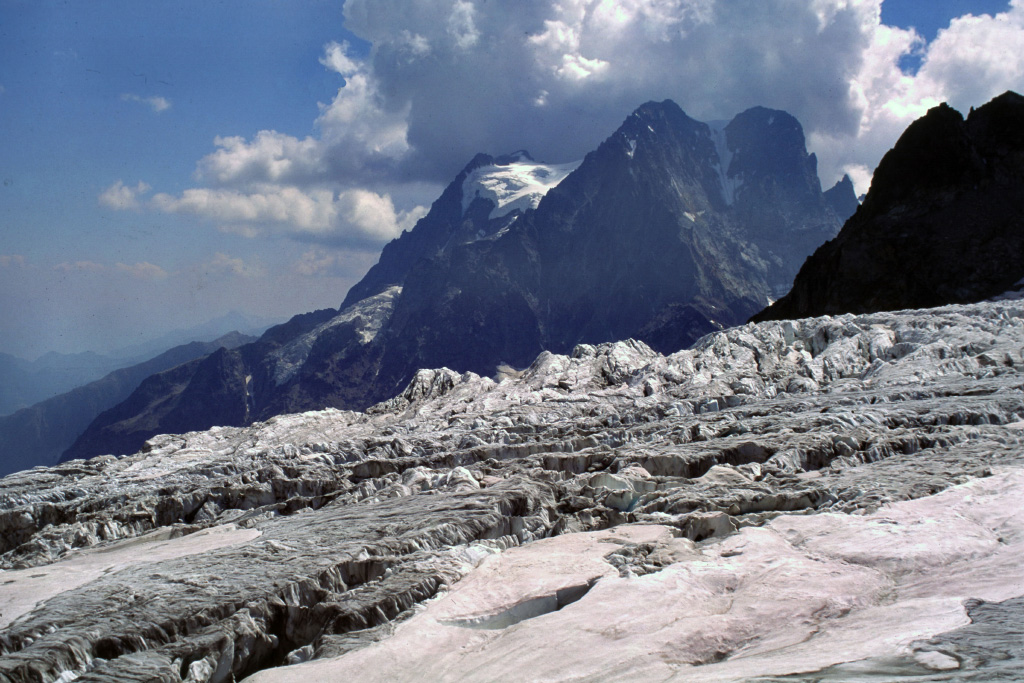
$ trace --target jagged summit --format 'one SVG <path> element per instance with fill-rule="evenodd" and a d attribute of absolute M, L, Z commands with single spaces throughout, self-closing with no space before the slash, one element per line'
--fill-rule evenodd
<path fill-rule="evenodd" d="M 856 313 L 979 301 L 1011 290 L 1024 275 L 1024 97 L 1009 91 L 964 116 L 944 103 L 910 125 L 876 169 L 869 192 L 860 208 L 836 238 L 821 246 L 802 268 L 790 294 L 754 318 L 758 320 L 792 318 L 823 314 Z"/>
<path fill-rule="evenodd" d="M 845 175 L 831 188 L 823 193 L 826 199 L 838 216 L 845 217 L 850 217 L 855 213 L 860 204 L 852 181 L 849 175 Z"/>

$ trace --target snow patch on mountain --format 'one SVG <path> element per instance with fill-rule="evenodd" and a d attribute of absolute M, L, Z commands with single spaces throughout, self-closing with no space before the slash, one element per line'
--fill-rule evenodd
<path fill-rule="evenodd" d="M 637 142 L 634 138 L 627 138 L 627 142 L 628 148 L 627 154 L 630 159 L 632 159 L 635 153 Z"/>
<path fill-rule="evenodd" d="M 464 214 L 473 200 L 478 197 L 489 200 L 495 205 L 490 214 L 491 219 L 507 215 L 517 209 L 523 211 L 536 207 L 547 192 L 557 185 L 580 165 L 581 161 L 555 165 L 535 162 L 522 153 L 518 153 L 515 161 L 505 164 L 486 165 L 475 169 L 468 174 L 463 185 L 462 209 Z"/>
<path fill-rule="evenodd" d="M 731 206 L 734 202 L 739 190 L 743 183 L 742 178 L 729 175 L 729 169 L 734 153 L 728 146 L 725 128 L 729 122 L 725 121 L 713 121 L 706 123 L 709 127 L 719 161 L 716 167 L 721 186 L 723 199 L 727 205 Z"/>
<path fill-rule="evenodd" d="M 387 321 L 402 290 L 401 286 L 392 286 L 381 293 L 363 300 L 346 308 L 333 318 L 269 354 L 269 362 L 274 366 L 273 375 L 275 384 L 279 386 L 291 379 L 306 361 L 317 339 L 328 330 L 342 324 L 353 323 L 362 344 L 369 344 L 374 340 Z"/>

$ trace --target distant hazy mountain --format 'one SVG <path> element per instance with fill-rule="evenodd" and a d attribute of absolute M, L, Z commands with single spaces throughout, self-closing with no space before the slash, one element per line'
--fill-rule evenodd
<path fill-rule="evenodd" d="M 1024 97 L 1009 91 L 964 117 L 947 105 L 940 105 L 912 124 L 880 162 L 864 202 L 836 238 L 821 246 L 802 268 L 790 293 L 759 315 L 754 320 L 801 318 L 825 314 L 860 313 L 973 302 L 991 298 L 1024 283 Z"/>
<path fill-rule="evenodd" d="M 803 260 L 820 244 L 835 235 L 846 216 L 835 211 L 857 206 L 851 183 L 840 184 L 827 199 L 821 189 L 814 156 L 807 153 L 801 125 L 786 112 L 754 107 L 727 123 L 706 124 L 689 118 L 674 102 L 641 105 L 600 147 L 578 163 L 553 166 L 535 162 L 524 152 L 497 158 L 479 154 L 448 187 L 417 226 L 385 247 L 378 262 L 349 293 L 340 310 L 313 313 L 271 330 L 258 343 L 224 351 L 146 380 L 126 401 L 98 417 L 64 458 L 136 451 L 152 434 L 245 424 L 281 413 L 331 406 L 360 409 L 396 394 L 419 368 L 448 367 L 492 376 L 499 364 L 526 366 L 544 349 L 564 354 L 576 345 L 639 337 L 660 351 L 678 351 L 709 331 L 738 324 L 788 289 Z"/>
<path fill-rule="evenodd" d="M 0 418 L 0 476 L 39 465 L 51 465 L 56 463 L 63 452 L 98 414 L 128 397 L 144 378 L 197 358 L 202 357 L 221 347 L 232 348 L 253 341 L 253 337 L 231 333 L 211 342 L 194 342 L 173 348 L 148 361 L 129 367 L 116 370 L 99 379 L 6 416 Z"/>
<path fill-rule="evenodd" d="M 29 361 L 4 353 L 0 353 L 0 415 L 5 415 L 101 377 L 111 371 L 131 363 L 129 360 L 101 355 L 91 352 L 68 354 L 50 352 L 34 361 Z"/>
<path fill-rule="evenodd" d="M 216 339 L 232 332 L 257 337 L 273 325 L 281 323 L 280 319 L 249 315 L 238 311 L 232 311 L 224 315 L 192 327 L 175 330 L 147 340 L 111 351 L 107 355 L 117 358 L 130 358 L 137 362 L 162 352 L 167 349 L 196 341 L 207 341 Z"/>
<path fill-rule="evenodd" d="M 7 415 L 103 377 L 114 370 L 139 364 L 174 347 L 197 341 L 211 341 L 234 331 L 256 338 L 279 320 L 247 315 L 235 311 L 188 329 L 177 330 L 143 342 L 100 354 L 90 351 L 72 354 L 49 352 L 32 362 L 0 351 L 0 416 Z"/>

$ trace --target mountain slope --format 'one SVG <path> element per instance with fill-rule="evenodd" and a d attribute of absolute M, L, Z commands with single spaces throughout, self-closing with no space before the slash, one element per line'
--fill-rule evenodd
<path fill-rule="evenodd" d="M 216 425 L 243 424 L 252 419 L 250 393 L 255 385 L 269 381 L 263 374 L 254 378 L 250 367 L 259 365 L 256 360 L 270 354 L 285 342 L 303 334 L 338 313 L 331 308 L 293 317 L 289 322 L 269 328 L 257 341 L 233 348 L 220 347 L 210 355 L 202 355 L 170 369 L 146 376 L 126 398 L 95 417 L 59 457 L 61 461 L 107 453 L 125 453 L 137 448 L 148 438 L 159 433 L 205 429 Z"/>
<path fill-rule="evenodd" d="M 99 378 L 114 370 L 138 362 L 104 356 L 91 352 L 68 354 L 50 352 L 34 361 L 29 361 L 4 353 L 0 353 L 0 416 L 9 414 Z"/>
<path fill-rule="evenodd" d="M 143 385 L 125 404 L 99 417 L 65 457 L 132 451 L 156 433 L 245 424 L 279 414 L 328 407 L 362 409 L 399 393 L 419 368 L 440 366 L 492 376 L 501 364 L 524 368 L 543 350 L 566 353 L 579 343 L 597 343 L 633 337 L 667 352 L 683 348 L 708 332 L 740 323 L 787 287 L 812 248 L 836 234 L 841 222 L 820 188 L 814 156 L 807 153 L 800 124 L 787 113 L 755 107 L 726 124 L 709 125 L 689 118 L 673 101 L 642 104 L 602 145 L 577 164 L 541 165 L 523 151 L 502 157 L 476 156 L 448 187 L 417 226 L 385 247 L 379 261 L 349 293 L 341 307 L 268 341 L 242 347 L 216 362 L 198 364 Z M 192 384 L 220 394 L 224 399 L 195 414 L 183 399 Z"/>
<path fill-rule="evenodd" d="M 947 105 L 940 105 L 912 124 L 880 162 L 865 201 L 836 238 L 821 246 L 802 268 L 790 293 L 753 319 L 761 320 L 927 307 L 984 300 L 1012 289 L 1024 276 L 1024 97 L 1009 91 L 963 117 Z"/>
<path fill-rule="evenodd" d="M 194 342 L 173 348 L 152 359 L 129 367 L 116 370 L 99 379 L 6 416 L 0 418 L 0 476 L 39 465 L 54 465 L 62 453 L 89 424 L 101 412 L 125 400 L 145 377 L 203 356 L 221 347 L 232 348 L 251 341 L 252 337 L 231 333 L 211 342 Z"/>

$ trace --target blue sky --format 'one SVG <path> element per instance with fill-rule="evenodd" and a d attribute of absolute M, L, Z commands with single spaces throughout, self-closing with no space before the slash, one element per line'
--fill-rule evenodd
<path fill-rule="evenodd" d="M 557 162 L 579 158 L 609 133 L 644 100 L 672 98 L 697 119 L 721 119 L 758 104 L 789 110 L 803 122 L 826 186 L 848 171 L 863 191 L 879 158 L 912 119 L 942 99 L 966 110 L 1009 88 L 1023 88 L 1024 1 L 964 0 L 528 0 L 511 4 L 480 0 L 163 1 L 0 1 L 0 350 L 31 358 L 47 351 L 112 350 L 234 311 L 281 318 L 316 308 L 335 307 L 377 256 L 381 245 L 415 223 L 446 183 L 476 152 L 501 153 L 525 147 L 537 158 Z"/>

